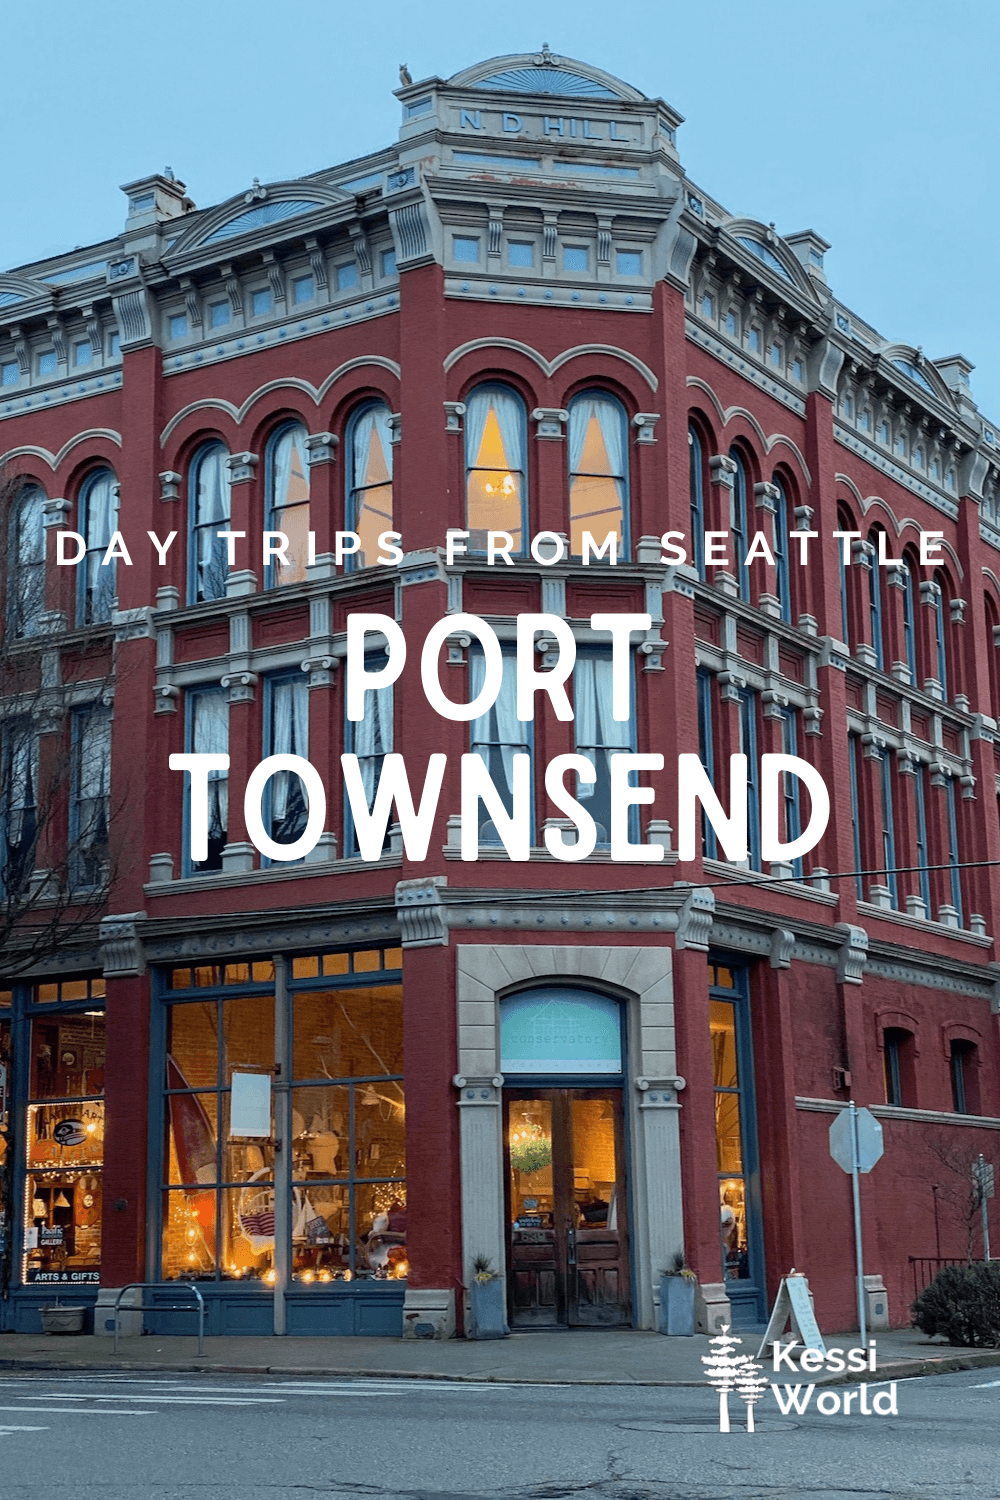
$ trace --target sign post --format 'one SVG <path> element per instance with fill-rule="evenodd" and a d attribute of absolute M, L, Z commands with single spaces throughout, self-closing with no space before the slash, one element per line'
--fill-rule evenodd
<path fill-rule="evenodd" d="M 841 1111 L 830 1127 L 830 1150 L 833 1160 L 851 1175 L 855 1238 L 858 1316 L 861 1342 L 866 1343 L 867 1339 L 859 1181 L 859 1174 L 870 1172 L 884 1152 L 882 1127 L 868 1109 L 857 1107 L 852 1099 L 847 1108 Z"/>
<path fill-rule="evenodd" d="M 974 1175 L 980 1204 L 983 1244 L 983 1259 L 988 1262 L 991 1258 L 988 1216 L 988 1199 L 994 1197 L 995 1187 L 995 1176 L 993 1164 L 986 1162 L 982 1153 L 979 1153 L 974 1169 Z"/>

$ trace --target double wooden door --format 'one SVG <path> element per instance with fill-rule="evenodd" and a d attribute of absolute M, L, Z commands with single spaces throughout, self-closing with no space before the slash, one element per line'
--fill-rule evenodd
<path fill-rule="evenodd" d="M 618 1326 L 630 1323 L 628 1217 L 622 1101 L 620 1088 L 505 1090 L 505 1128 L 510 1316 L 512 1326 Z"/>

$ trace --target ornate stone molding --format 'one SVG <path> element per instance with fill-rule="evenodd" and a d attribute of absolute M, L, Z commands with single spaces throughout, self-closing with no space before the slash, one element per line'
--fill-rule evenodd
<path fill-rule="evenodd" d="M 679 912 L 675 941 L 676 948 L 708 951 L 715 912 L 715 896 L 709 887 L 691 887 Z"/>
<path fill-rule="evenodd" d="M 532 419 L 536 424 L 536 438 L 542 440 L 562 440 L 564 436 L 564 431 L 569 415 L 568 410 L 560 408 L 546 408 L 536 407 L 531 414 Z"/>
<path fill-rule="evenodd" d="M 636 429 L 636 443 L 641 445 L 654 444 L 656 440 L 654 433 L 655 424 L 660 420 L 660 414 L 648 413 L 636 413 L 632 419 L 632 424 Z"/>
<path fill-rule="evenodd" d="M 845 923 L 839 923 L 835 925 L 835 932 L 843 934 L 843 940 L 837 951 L 836 976 L 838 983 L 861 985 L 863 979 L 868 957 L 869 940 L 867 931 L 861 927 Z"/>
<path fill-rule="evenodd" d="M 230 473 L 230 484 L 236 484 L 248 482 L 253 479 L 255 470 L 259 460 L 259 456 L 249 452 L 243 452 L 230 455 L 226 460 L 226 465 Z"/>
<path fill-rule="evenodd" d="M 447 915 L 441 899 L 441 891 L 447 884 L 447 876 L 437 876 L 397 882 L 395 890 L 397 914 L 404 948 L 448 945 L 449 938 Z"/>
<path fill-rule="evenodd" d="M 305 443 L 308 455 L 308 463 L 310 468 L 335 461 L 337 447 L 340 441 L 338 435 L 328 432 L 322 432 L 306 436 Z"/>
<path fill-rule="evenodd" d="M 145 972 L 146 963 L 140 927 L 147 920 L 145 911 L 102 918 L 99 928 L 100 958 L 105 978 L 119 978 L 139 976 Z"/>

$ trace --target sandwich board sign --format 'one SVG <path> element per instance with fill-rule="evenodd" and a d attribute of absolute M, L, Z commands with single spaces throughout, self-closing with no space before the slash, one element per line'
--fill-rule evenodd
<path fill-rule="evenodd" d="M 780 1283 L 768 1324 L 756 1357 L 761 1359 L 772 1344 L 782 1342 L 787 1324 L 791 1324 L 791 1340 L 782 1346 L 790 1348 L 799 1344 L 825 1355 L 826 1347 L 817 1323 L 810 1296 L 808 1282 L 805 1276 L 792 1270 Z"/>

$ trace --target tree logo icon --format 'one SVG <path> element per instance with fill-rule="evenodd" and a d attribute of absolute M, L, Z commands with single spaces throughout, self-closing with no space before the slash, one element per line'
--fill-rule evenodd
<path fill-rule="evenodd" d="M 709 1341 L 710 1354 L 702 1356 L 707 1380 L 719 1393 L 719 1432 L 730 1432 L 729 1393 L 735 1390 L 747 1407 L 747 1432 L 754 1433 L 753 1407 L 765 1394 L 769 1386 L 763 1367 L 750 1355 L 739 1355 L 735 1351 L 743 1340 L 730 1334 L 729 1324 L 721 1324 L 719 1333 Z"/>

